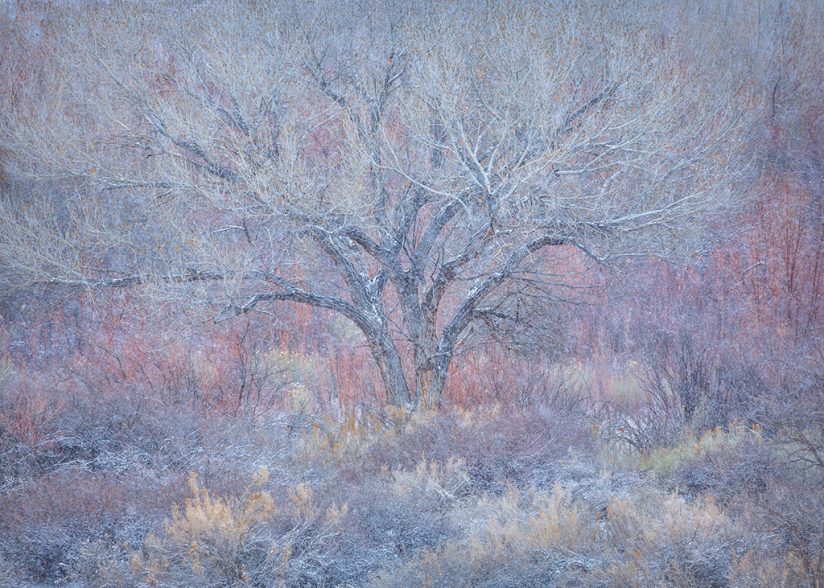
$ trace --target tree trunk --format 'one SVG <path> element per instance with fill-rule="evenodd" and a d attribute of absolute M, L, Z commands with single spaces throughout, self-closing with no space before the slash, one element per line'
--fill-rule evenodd
<path fill-rule="evenodd" d="M 430 388 L 434 379 L 434 372 L 431 368 L 419 366 L 416 371 L 416 400 L 418 404 L 428 408 L 431 406 L 430 399 Z"/>
<path fill-rule="evenodd" d="M 418 404 L 428 409 L 436 409 L 439 407 L 448 371 L 448 361 L 445 366 L 439 366 L 423 368 L 419 369 L 416 375 L 417 390 L 418 396 L 417 400 Z"/>
<path fill-rule="evenodd" d="M 370 345 L 374 359 L 378 365 L 383 382 L 386 389 L 387 399 L 391 405 L 401 407 L 408 407 L 413 403 L 403 369 L 401 359 L 393 343 L 387 340 L 382 341 L 371 341 Z"/>

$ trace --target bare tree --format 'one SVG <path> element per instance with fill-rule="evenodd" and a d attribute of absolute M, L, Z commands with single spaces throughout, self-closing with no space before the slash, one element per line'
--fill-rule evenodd
<path fill-rule="evenodd" d="M 737 203 L 737 185 L 749 174 L 742 154 L 754 106 L 732 63 L 708 66 L 684 58 L 688 34 L 642 23 L 630 9 L 458 3 L 408 7 L 402 2 L 254 6 L 206 2 L 188 6 L 89 5 L 74 13 L 53 8 L 39 24 L 12 27 L 15 41 L 32 48 L 26 55 L 8 50 L 2 67 L 17 82 L 3 94 L 2 145 L 7 188 L 0 205 L 0 260 L 4 282 L 15 287 L 60 284 L 94 288 L 157 285 L 188 295 L 195 284 L 225 300 L 221 316 L 263 311 L 268 303 L 289 300 L 325 308 L 349 318 L 365 335 L 392 405 L 437 405 L 454 355 L 476 323 L 517 322 L 522 301 L 558 298 L 559 270 L 546 262 L 545 251 L 563 249 L 602 264 L 624 256 L 684 254 L 700 250 L 704 226 Z"/>

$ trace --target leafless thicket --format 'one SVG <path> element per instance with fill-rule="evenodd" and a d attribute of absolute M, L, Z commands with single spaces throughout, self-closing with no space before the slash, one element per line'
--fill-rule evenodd
<path fill-rule="evenodd" d="M 36 30 L 14 30 L 5 41 L 38 48 L 39 53 L 6 50 L 3 75 L 14 82 L 2 94 L 2 147 L 7 188 L 0 205 L 0 262 L 4 284 L 15 288 L 59 284 L 91 288 L 156 286 L 180 296 L 181 303 L 219 302 L 221 319 L 253 311 L 265 317 L 269 303 L 290 300 L 340 312 L 361 330 L 382 375 L 389 401 L 396 405 L 437 405 L 453 356 L 479 323 L 503 325 L 525 321 L 521 308 L 565 297 L 564 268 L 547 263 L 544 252 L 557 250 L 601 264 L 625 256 L 682 254 L 700 251 L 705 225 L 741 202 L 738 186 L 751 175 L 743 150 L 752 125 L 755 100 L 722 27 L 701 37 L 690 27 L 666 31 L 631 11 L 570 6 L 558 13 L 550 5 L 449 3 L 428 6 L 389 2 L 378 7 L 357 2 L 342 4 L 248 6 L 232 3 L 89 6 L 63 13 L 58 9 Z M 721 64 L 683 58 L 694 42 L 718 45 Z"/>

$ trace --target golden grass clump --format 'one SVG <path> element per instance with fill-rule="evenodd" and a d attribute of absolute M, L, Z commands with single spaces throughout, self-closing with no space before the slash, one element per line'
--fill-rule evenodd
<path fill-rule="evenodd" d="M 179 585 L 205 578 L 226 585 L 254 583 L 255 578 L 284 579 L 295 552 L 294 542 L 299 541 L 298 534 L 308 532 L 316 526 L 321 527 L 325 536 L 330 536 L 348 513 L 347 507 L 330 507 L 323 516 L 318 514 L 311 486 L 305 483 L 299 484 L 289 492 L 289 499 L 278 507 L 267 489 L 269 472 L 263 467 L 254 474 L 250 484 L 240 497 L 218 497 L 199 484 L 196 474 L 191 474 L 188 481 L 190 494 L 182 508 L 174 507 L 161 535 L 148 535 L 140 552 L 132 554 L 131 569 L 140 580 L 150 585 Z M 279 515 L 291 520 L 290 531 L 278 533 L 273 521 Z"/>

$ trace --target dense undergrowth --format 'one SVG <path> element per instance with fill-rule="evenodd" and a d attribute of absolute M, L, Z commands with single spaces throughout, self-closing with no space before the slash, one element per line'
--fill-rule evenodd
<path fill-rule="evenodd" d="M 775 390 L 763 384 L 727 413 L 724 425 L 702 407 L 707 399 L 698 398 L 688 419 L 676 380 L 621 409 L 566 390 L 525 406 L 508 404 L 416 414 L 361 409 L 343 422 L 319 415 L 274 410 L 263 415 L 205 413 L 189 402 L 171 408 L 145 395 L 107 399 L 81 394 L 62 398 L 20 393 L 19 382 L 7 375 L 0 400 L 0 582 L 7 586 L 68 584 L 86 586 L 819 586 L 824 574 L 824 377 L 807 371 Z"/>

